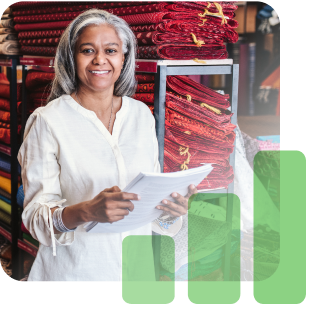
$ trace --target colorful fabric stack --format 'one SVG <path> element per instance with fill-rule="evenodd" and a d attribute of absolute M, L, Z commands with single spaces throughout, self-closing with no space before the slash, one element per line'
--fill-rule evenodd
<path fill-rule="evenodd" d="M 11 172 L 10 160 L 10 156 L 0 153 L 0 220 L 6 223 L 6 224 L 10 224 L 11 222 L 11 177 L 10 170 Z"/>
<path fill-rule="evenodd" d="M 18 34 L 13 27 L 14 23 L 13 24 L 13 19 L 10 8 L 6 9 L 1 18 L 0 25 L 0 54 L 7 55 L 15 55 L 20 54 L 20 46 L 18 40 Z"/>
<path fill-rule="evenodd" d="M 0 145 L 6 144 L 10 144 L 10 84 L 8 80 L 4 74 L 0 74 Z M 17 91 L 18 111 L 18 115 L 21 111 L 21 84 L 17 84 Z M 19 125 L 18 130 L 18 134 L 21 129 Z"/>
<path fill-rule="evenodd" d="M 119 16 L 127 22 L 137 37 L 138 47 L 137 56 L 141 59 L 218 59 L 228 58 L 225 42 L 235 43 L 238 39 L 238 35 L 235 29 L 239 24 L 234 19 L 237 6 L 232 2 L 112 2 L 103 2 L 99 3 L 93 2 L 74 3 L 60 2 L 58 6 L 56 2 L 19 2 L 12 5 L 15 26 L 15 30 L 19 33 L 19 40 L 22 47 L 22 53 L 28 55 L 54 56 L 61 35 L 69 23 L 82 12 L 91 8 L 96 8 L 105 10 Z"/>
<path fill-rule="evenodd" d="M 196 82 L 185 76 L 167 76 L 167 82 L 166 105 L 165 127 L 166 125 L 164 155 L 164 172 L 173 172 L 201 166 L 202 163 L 212 163 L 214 168 L 205 180 L 198 185 L 199 190 L 207 189 L 226 188 L 234 179 L 233 169 L 230 165 L 228 159 L 233 150 L 235 135 L 234 130 L 236 126 L 231 124 L 231 112 L 227 109 L 230 107 L 229 96 L 220 94 L 215 91 Z M 147 104 L 153 112 L 154 94 L 154 76 L 146 74 L 137 74 L 138 88 L 134 98 Z"/>
<path fill-rule="evenodd" d="M 53 68 L 46 67 L 42 67 L 37 70 L 29 70 L 26 79 L 26 88 L 28 92 L 28 108 L 27 115 L 31 114 L 36 108 L 46 105 L 46 101 L 50 93 L 51 89 L 51 83 L 54 78 L 55 74 Z"/>

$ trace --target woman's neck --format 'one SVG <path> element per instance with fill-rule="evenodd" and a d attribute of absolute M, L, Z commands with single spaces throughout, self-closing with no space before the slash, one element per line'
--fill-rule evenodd
<path fill-rule="evenodd" d="M 106 116 L 110 115 L 112 105 L 113 103 L 113 115 L 121 108 L 121 97 L 114 96 L 113 93 L 114 88 L 113 87 L 109 89 L 102 91 L 92 91 L 85 87 L 80 86 L 77 92 L 72 93 L 71 96 L 74 99 L 83 107 L 87 109 L 95 112 L 98 117 L 102 120 L 104 120 Z"/>

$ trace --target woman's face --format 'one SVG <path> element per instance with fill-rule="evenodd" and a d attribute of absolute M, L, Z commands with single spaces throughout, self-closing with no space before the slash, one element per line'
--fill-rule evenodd
<path fill-rule="evenodd" d="M 109 89 L 113 92 L 114 83 L 116 82 L 120 75 L 124 60 L 124 55 L 122 49 L 122 43 L 114 29 L 105 24 L 102 25 L 94 25 L 86 27 L 82 32 L 77 41 L 76 46 L 75 56 L 77 75 L 81 85 L 92 91 L 104 91 Z"/>

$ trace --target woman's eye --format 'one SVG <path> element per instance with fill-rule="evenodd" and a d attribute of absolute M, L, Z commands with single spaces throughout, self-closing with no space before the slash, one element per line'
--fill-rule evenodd
<path fill-rule="evenodd" d="M 93 49 L 85 49 L 81 52 L 84 53 L 89 53 L 93 52 Z"/>
<path fill-rule="evenodd" d="M 114 49 L 107 49 L 106 52 L 108 53 L 112 53 L 110 54 L 116 53 L 116 50 Z"/>

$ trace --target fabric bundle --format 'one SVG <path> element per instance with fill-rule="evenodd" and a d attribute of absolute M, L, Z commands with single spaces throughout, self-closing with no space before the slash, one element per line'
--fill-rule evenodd
<path fill-rule="evenodd" d="M 186 76 L 167 76 L 167 82 L 165 124 L 164 167 L 164 172 L 173 172 L 201 166 L 202 163 L 209 163 L 213 164 L 213 171 L 197 186 L 198 190 L 208 189 L 225 188 L 233 181 L 234 177 L 233 169 L 230 165 L 228 159 L 234 148 L 235 132 L 234 134 L 235 125 L 231 124 L 231 118 L 232 114 L 228 109 L 230 106 L 229 95 L 223 95 L 193 80 Z M 137 74 L 136 78 L 138 82 L 136 93 L 132 98 L 145 102 L 153 112 L 154 92 L 154 82 L 149 74 Z"/>
<path fill-rule="evenodd" d="M 12 17 L 10 8 L 9 7 L 8 13 L 2 15 L 0 23 L 0 54 L 7 55 L 16 55 L 20 54 L 20 47 L 18 39 L 18 33 L 15 31 L 14 26 L 14 22 L 13 17 Z"/>
<path fill-rule="evenodd" d="M 106 3 L 87 2 L 70 4 L 62 2 L 58 4 L 53 2 L 42 3 L 38 2 L 39 6 L 35 8 L 27 2 L 22 2 L 18 7 L 15 3 L 11 8 L 14 17 L 15 29 L 19 34 L 19 40 L 23 55 L 54 56 L 61 36 L 63 32 L 70 22 L 84 11 L 93 8 L 101 9 L 117 15 L 127 22 L 136 36 L 138 44 L 137 57 L 143 59 L 223 59 L 228 57 L 225 42 L 235 43 L 238 39 L 238 35 L 235 30 L 239 24 L 234 19 L 237 6 L 232 2 L 128 2 Z"/>
<path fill-rule="evenodd" d="M 27 113 L 29 114 L 33 112 L 36 108 L 41 107 L 46 105 L 46 102 L 51 90 L 51 83 L 54 78 L 55 74 L 52 67 L 51 73 L 49 72 L 38 70 L 29 70 L 27 74 L 26 81 L 26 88 L 28 92 L 28 109 Z"/>
<path fill-rule="evenodd" d="M 0 144 L 4 143 L 5 144 L 10 145 L 10 84 L 6 77 L 2 73 L 2 78 L 4 78 L 0 80 Z M 17 102 L 18 100 L 17 106 L 18 118 L 21 111 L 21 86 L 20 82 L 17 86 Z M 22 126 L 18 126 L 18 135 L 20 132 Z"/>

